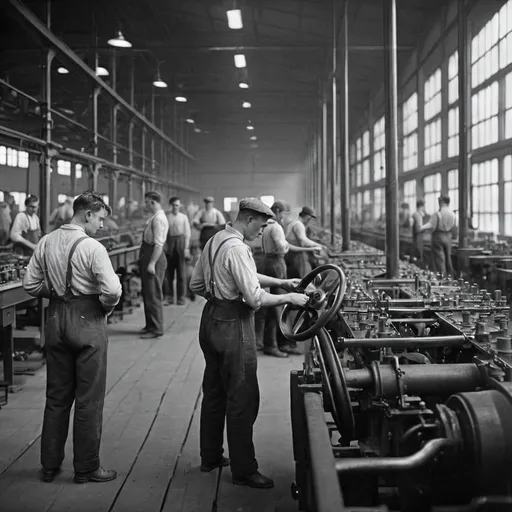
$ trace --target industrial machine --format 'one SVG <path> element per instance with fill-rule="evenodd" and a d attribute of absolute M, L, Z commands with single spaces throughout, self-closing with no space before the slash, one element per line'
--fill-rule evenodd
<path fill-rule="evenodd" d="M 307 308 L 300 310 L 285 305 L 280 321 L 282 331 L 289 340 L 309 342 L 303 369 L 291 372 L 291 410 L 296 479 L 291 489 L 301 512 L 353 511 L 454 512 L 512 511 L 512 341 L 509 330 L 509 306 L 498 289 L 493 295 L 467 282 L 446 280 L 406 263 L 402 264 L 399 279 L 382 279 L 384 267 L 382 254 L 360 246 L 355 252 L 344 254 L 344 270 L 332 263 L 318 267 L 302 280 L 301 287 L 311 295 Z"/>

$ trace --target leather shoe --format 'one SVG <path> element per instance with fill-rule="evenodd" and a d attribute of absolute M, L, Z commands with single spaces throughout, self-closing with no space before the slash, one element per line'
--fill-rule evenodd
<path fill-rule="evenodd" d="M 263 489 L 273 488 L 274 484 L 273 480 L 267 477 L 266 477 L 257 471 L 252 474 L 244 477 L 239 478 L 233 476 L 232 480 L 233 484 L 238 485 L 243 485 L 254 488 Z"/>
<path fill-rule="evenodd" d="M 42 468 L 41 480 L 44 482 L 52 483 L 55 478 L 61 471 L 60 467 L 52 469 L 50 469 Z"/>
<path fill-rule="evenodd" d="M 297 355 L 301 355 L 303 354 L 301 350 L 297 347 L 294 347 L 289 345 L 285 345 L 280 347 L 279 346 L 279 350 L 288 354 Z"/>
<path fill-rule="evenodd" d="M 269 348 L 265 347 L 264 349 L 263 347 L 263 353 L 267 355 L 276 357 L 281 358 L 287 358 L 288 354 L 283 352 L 277 348 L 273 347 Z"/>
<path fill-rule="evenodd" d="M 114 470 L 106 470 L 100 467 L 97 470 L 89 473 L 76 473 L 74 478 L 75 482 L 81 484 L 89 482 L 99 482 L 99 483 L 111 481 L 117 478 L 117 472 Z"/>
<path fill-rule="evenodd" d="M 148 331 L 140 336 L 139 338 L 142 339 L 152 339 L 159 338 L 163 335 L 159 334 L 158 334 Z"/>
<path fill-rule="evenodd" d="M 200 467 L 201 472 L 210 472 L 222 466 L 222 467 L 226 467 L 230 465 L 230 459 L 225 457 L 221 457 L 221 459 L 218 463 L 214 464 L 206 464 L 202 463 Z"/>

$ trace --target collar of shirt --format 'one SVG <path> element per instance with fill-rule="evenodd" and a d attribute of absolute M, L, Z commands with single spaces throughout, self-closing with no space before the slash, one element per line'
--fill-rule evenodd
<path fill-rule="evenodd" d="M 243 234 L 238 231 L 235 229 L 233 227 L 231 223 L 227 223 L 224 230 L 236 236 L 241 240 L 244 240 Z"/>
<path fill-rule="evenodd" d="M 59 229 L 70 230 L 80 230 L 84 232 L 85 234 L 85 229 L 81 226 L 79 226 L 75 224 L 66 224 L 60 227 L 62 228 Z"/>
<path fill-rule="evenodd" d="M 275 224 L 278 222 L 274 219 L 270 219 L 267 221 L 267 225 Z"/>

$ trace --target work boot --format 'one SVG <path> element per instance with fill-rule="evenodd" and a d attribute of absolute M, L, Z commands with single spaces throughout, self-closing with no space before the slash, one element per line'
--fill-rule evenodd
<path fill-rule="evenodd" d="M 97 482 L 99 483 L 111 481 L 117 478 L 117 472 L 114 470 L 106 470 L 100 467 L 98 469 L 92 472 L 86 473 L 76 473 L 74 478 L 75 482 L 81 484 L 89 482 Z"/>
<path fill-rule="evenodd" d="M 164 304 L 162 305 L 166 306 L 173 305 L 174 303 L 174 297 L 171 296 L 167 296 L 164 301 Z"/>
<path fill-rule="evenodd" d="M 185 305 L 186 303 L 185 299 L 178 299 L 177 304 L 181 306 Z"/>
<path fill-rule="evenodd" d="M 274 484 L 273 480 L 267 477 L 266 477 L 257 471 L 252 474 L 240 478 L 233 476 L 232 483 L 236 485 L 243 485 L 254 488 L 264 489 L 273 488 Z"/>
<path fill-rule="evenodd" d="M 222 466 L 222 467 L 226 467 L 230 465 L 230 459 L 223 456 L 222 456 L 220 460 L 215 464 L 208 464 L 202 463 L 200 467 L 201 472 L 210 472 Z"/>
<path fill-rule="evenodd" d="M 264 347 L 263 349 L 263 353 L 267 355 L 276 357 L 281 358 L 287 358 L 288 354 L 285 353 L 275 347 Z"/>
<path fill-rule="evenodd" d="M 41 475 L 41 479 L 43 482 L 52 483 L 55 478 L 61 471 L 60 467 L 52 469 L 42 468 Z"/>
<path fill-rule="evenodd" d="M 296 347 L 289 345 L 284 345 L 278 348 L 280 349 L 280 350 L 288 354 L 297 355 L 302 355 L 302 353 L 298 347 Z"/>

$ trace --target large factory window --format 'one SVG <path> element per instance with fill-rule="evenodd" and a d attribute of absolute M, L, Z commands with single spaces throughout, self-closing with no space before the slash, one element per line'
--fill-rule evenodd
<path fill-rule="evenodd" d="M 373 130 L 374 144 L 374 181 L 379 181 L 385 177 L 385 119 L 383 115 L 379 120 L 375 122 Z"/>
<path fill-rule="evenodd" d="M 448 66 L 448 102 L 450 105 L 454 103 L 458 100 L 458 52 L 457 50 L 449 57 Z"/>
<path fill-rule="evenodd" d="M 23 151 L 19 151 L 13 148 L 9 148 L 5 146 L 0 146 L 0 165 L 6 165 L 12 167 L 29 168 L 29 156 L 28 152 Z"/>
<path fill-rule="evenodd" d="M 505 106 L 506 110 L 505 119 L 505 138 L 512 138 L 512 89 L 511 91 L 512 85 L 512 73 L 510 73 L 506 76 L 505 85 Z"/>
<path fill-rule="evenodd" d="M 471 68 L 472 78 L 471 83 L 473 88 L 484 82 L 496 73 L 499 69 L 498 42 L 500 34 L 499 27 L 499 13 L 496 13 L 492 19 L 473 37 L 471 52 L 472 70 Z"/>
<path fill-rule="evenodd" d="M 76 179 L 81 179 L 82 177 L 82 165 L 80 164 L 76 164 L 75 169 L 76 175 Z"/>
<path fill-rule="evenodd" d="M 235 210 L 237 206 L 238 200 L 236 197 L 225 197 L 223 202 L 224 204 L 224 211 L 229 212 Z"/>
<path fill-rule="evenodd" d="M 429 165 L 441 159 L 441 122 L 440 118 L 436 118 L 441 111 L 441 70 L 439 68 L 429 76 L 425 82 L 424 96 L 425 102 L 424 113 L 425 121 L 433 120 L 425 126 L 425 137 L 424 160 L 425 165 Z"/>
<path fill-rule="evenodd" d="M 403 167 L 404 171 L 414 170 L 418 165 L 418 142 L 417 138 L 418 118 L 418 98 L 417 93 L 413 93 L 403 104 Z"/>
<path fill-rule="evenodd" d="M 505 198 L 509 199 L 512 195 L 512 156 L 509 155 L 504 158 L 503 164 L 504 168 L 504 194 Z M 512 235 L 512 201 L 508 200 L 505 200 L 504 209 L 504 234 L 508 235 Z"/>
<path fill-rule="evenodd" d="M 18 165 L 18 154 L 16 150 L 12 148 L 7 148 L 7 164 L 8 166 L 17 167 Z"/>
<path fill-rule="evenodd" d="M 71 176 L 71 162 L 63 160 L 58 160 L 57 163 L 57 173 L 64 176 Z"/>
<path fill-rule="evenodd" d="M 24 151 L 19 151 L 18 154 L 18 166 L 21 168 L 28 168 L 29 166 L 29 153 Z"/>
<path fill-rule="evenodd" d="M 429 165 L 440 160 L 441 160 L 441 136 L 442 132 L 441 123 L 441 118 L 436 119 L 425 126 L 425 142 L 424 161 L 425 165 Z"/>
<path fill-rule="evenodd" d="M 458 211 L 459 200 L 458 193 L 459 188 L 458 185 L 458 169 L 448 171 L 448 195 L 450 198 L 450 206 L 454 211 Z"/>
<path fill-rule="evenodd" d="M 263 203 L 269 207 L 271 207 L 275 201 L 275 200 L 273 195 L 263 195 L 265 196 L 261 196 L 260 199 Z"/>
<path fill-rule="evenodd" d="M 362 138 L 362 159 L 363 157 L 362 166 L 362 184 L 365 185 L 370 183 L 370 163 L 369 159 L 370 149 L 370 134 L 368 130 L 363 133 Z"/>
<path fill-rule="evenodd" d="M 0 146 L 0 165 L 6 165 L 7 161 L 7 148 L 4 146 Z"/>
<path fill-rule="evenodd" d="M 378 188 L 374 190 L 373 206 L 374 208 L 374 220 L 378 220 L 384 216 L 385 208 L 385 188 Z"/>
<path fill-rule="evenodd" d="M 416 180 L 412 180 L 404 182 L 404 191 L 403 202 L 408 203 L 411 211 L 415 211 L 416 207 Z"/>
<path fill-rule="evenodd" d="M 431 214 L 438 210 L 438 199 L 440 195 L 441 191 L 441 173 L 438 173 L 431 175 L 424 178 L 424 194 L 425 208 L 427 213 Z"/>
<path fill-rule="evenodd" d="M 458 135 L 459 131 L 459 110 L 458 105 L 448 111 L 448 157 L 452 157 L 458 155 L 458 149 L 459 139 Z"/>
<path fill-rule="evenodd" d="M 499 35 L 500 41 L 499 45 L 500 63 L 500 68 L 503 68 L 512 63 L 512 1 L 508 1 L 505 5 L 503 5 L 499 13 Z"/>
<path fill-rule="evenodd" d="M 471 133 L 472 149 L 483 147 L 498 141 L 498 122 L 499 100 L 498 82 L 496 81 L 472 96 L 472 129 Z"/>
<path fill-rule="evenodd" d="M 473 212 L 478 224 L 478 230 L 486 232 L 499 232 L 499 200 L 498 177 L 498 159 L 494 159 L 472 165 L 472 198 Z"/>
<path fill-rule="evenodd" d="M 16 204 L 19 208 L 19 211 L 25 211 L 26 207 L 25 205 L 25 201 L 27 194 L 22 192 L 10 192 L 10 193 L 13 197 Z"/>

